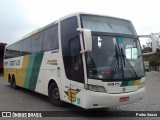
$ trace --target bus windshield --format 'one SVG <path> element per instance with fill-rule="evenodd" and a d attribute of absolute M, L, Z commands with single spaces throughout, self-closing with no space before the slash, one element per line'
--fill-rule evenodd
<path fill-rule="evenodd" d="M 92 33 L 92 47 L 93 47 L 91 52 L 86 53 L 87 68 L 88 72 L 88 77 L 94 79 L 110 80 L 139 79 L 144 76 L 144 70 L 143 66 L 141 50 L 139 40 L 134 36 L 137 36 L 133 26 L 131 22 L 126 20 L 111 18 L 106 17 L 88 16 L 82 16 L 82 24 L 83 28 L 91 29 Z M 111 35 L 107 34 L 101 34 L 104 33 L 111 33 Z M 128 37 L 128 35 L 132 36 L 133 37 Z"/>
<path fill-rule="evenodd" d="M 83 15 L 81 16 L 82 20 L 82 27 L 85 28 L 89 29 L 94 32 L 99 32 L 112 33 L 121 34 L 134 35 L 135 37 L 136 33 L 135 30 L 131 22 L 127 20 L 125 20 L 109 17 L 94 16 L 92 15 Z"/>
<path fill-rule="evenodd" d="M 144 72 L 142 58 L 140 46 L 138 39 L 133 38 L 117 37 L 94 35 L 93 36 L 93 48 L 92 52 L 88 52 L 86 56 L 87 58 L 87 62 L 88 74 L 89 78 L 98 79 L 105 79 L 110 80 L 114 79 L 118 80 L 127 79 L 138 79 L 144 76 Z"/>

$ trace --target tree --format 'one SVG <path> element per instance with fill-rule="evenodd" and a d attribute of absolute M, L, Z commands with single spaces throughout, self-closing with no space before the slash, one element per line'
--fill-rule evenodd
<path fill-rule="evenodd" d="M 143 57 L 145 61 L 149 61 L 150 65 L 150 67 L 154 67 L 156 69 L 159 65 L 160 67 L 160 34 L 158 34 L 155 36 L 157 41 L 156 40 L 157 46 L 157 52 L 155 54 L 147 55 L 143 56 Z M 146 44 L 144 45 L 142 45 L 142 51 L 143 53 L 150 52 L 152 51 L 152 47 L 151 49 L 152 44 L 150 40 L 147 40 Z"/>

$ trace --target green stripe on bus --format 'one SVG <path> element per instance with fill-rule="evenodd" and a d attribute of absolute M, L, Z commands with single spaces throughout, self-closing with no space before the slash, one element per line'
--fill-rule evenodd
<path fill-rule="evenodd" d="M 35 55 L 30 55 L 29 57 L 29 61 L 27 67 L 25 80 L 24 85 L 25 88 L 29 88 L 29 83 L 31 79 L 31 76 L 34 62 Z"/>
<path fill-rule="evenodd" d="M 29 89 L 35 91 L 35 89 L 38 78 L 40 68 L 43 56 L 43 53 L 40 53 L 36 54 L 30 55 L 28 66 L 26 74 L 26 77 L 24 87 Z"/>
<path fill-rule="evenodd" d="M 123 87 L 123 86 L 134 86 L 137 80 L 132 80 L 132 81 L 122 81 L 121 87 Z M 137 84 L 139 84 L 138 82 Z M 139 82 L 139 81 L 138 81 Z"/>
<path fill-rule="evenodd" d="M 127 86 L 128 85 L 128 81 L 122 81 L 121 87 L 122 86 Z"/>
<path fill-rule="evenodd" d="M 40 68 L 43 56 L 43 53 L 40 53 L 36 54 L 36 55 L 34 59 L 34 62 L 32 72 L 31 79 L 29 83 L 29 89 L 33 90 L 34 92 L 35 90 L 35 89 L 38 78 Z"/>
<path fill-rule="evenodd" d="M 133 86 L 135 82 L 134 80 L 130 81 L 129 80 L 128 86 Z"/>

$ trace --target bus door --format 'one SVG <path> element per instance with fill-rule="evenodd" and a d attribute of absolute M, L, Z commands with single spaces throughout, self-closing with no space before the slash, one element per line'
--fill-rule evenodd
<path fill-rule="evenodd" d="M 70 71 L 70 85 L 71 83 L 70 88 L 69 95 L 71 103 L 79 106 L 82 106 L 83 97 L 84 93 L 83 94 L 84 90 L 84 73 L 83 69 L 82 54 L 80 53 L 81 49 L 80 44 L 80 39 L 78 35 L 77 37 L 76 37 L 70 41 L 69 50 L 69 63 L 70 67 L 69 65 Z"/>
<path fill-rule="evenodd" d="M 64 65 L 65 73 L 67 80 L 62 80 L 62 82 L 66 85 L 62 87 L 63 90 L 61 91 L 65 91 L 65 93 L 61 95 L 64 96 L 64 100 L 73 104 L 80 106 L 82 106 L 83 97 L 82 95 L 84 88 L 84 78 L 83 67 L 82 56 L 80 53 L 81 49 L 80 44 L 80 40 L 79 33 L 77 30 L 78 27 L 79 29 L 77 16 L 75 16 L 61 21 L 61 36 L 62 52 Z"/>

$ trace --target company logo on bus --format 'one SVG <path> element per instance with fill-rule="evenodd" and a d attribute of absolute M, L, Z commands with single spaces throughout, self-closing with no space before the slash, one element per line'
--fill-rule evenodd
<path fill-rule="evenodd" d="M 68 91 L 65 91 L 65 92 L 68 97 L 68 98 L 71 102 L 75 102 L 76 100 L 76 94 L 81 91 L 77 89 L 68 89 Z"/>
<path fill-rule="evenodd" d="M 57 60 L 53 60 L 55 59 L 51 60 L 47 60 L 47 64 L 54 65 L 58 65 Z"/>

